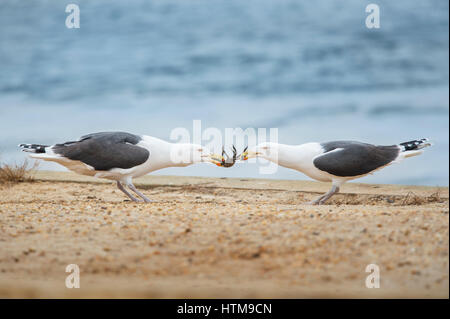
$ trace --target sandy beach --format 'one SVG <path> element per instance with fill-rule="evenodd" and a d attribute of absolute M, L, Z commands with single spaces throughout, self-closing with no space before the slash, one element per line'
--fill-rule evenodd
<path fill-rule="evenodd" d="M 449 193 L 447 187 L 431 187 L 348 183 L 326 205 L 314 206 L 302 204 L 328 190 L 329 184 L 306 181 L 159 176 L 147 176 L 136 180 L 136 186 L 156 202 L 150 204 L 132 203 L 110 182 L 63 172 L 38 171 L 35 182 L 0 186 L 0 297 L 51 298 L 131 297 L 136 298 L 329 298 L 430 297 L 449 298 Z M 80 289 L 65 288 L 67 264 L 77 264 L 80 269 Z M 380 288 L 366 288 L 367 264 L 377 264 L 380 270 Z"/>

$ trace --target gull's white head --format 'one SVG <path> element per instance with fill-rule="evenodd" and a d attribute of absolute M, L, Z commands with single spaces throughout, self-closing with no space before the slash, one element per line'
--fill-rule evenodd
<path fill-rule="evenodd" d="M 176 164 L 179 166 L 187 166 L 195 163 L 206 162 L 211 162 L 216 164 L 216 160 L 212 156 L 211 152 L 201 145 L 199 144 L 181 143 L 172 144 L 170 155 L 172 163 Z"/>

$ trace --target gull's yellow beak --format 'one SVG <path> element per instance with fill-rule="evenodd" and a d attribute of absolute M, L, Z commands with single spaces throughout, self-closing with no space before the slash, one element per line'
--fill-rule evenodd
<path fill-rule="evenodd" d="M 203 162 L 210 162 L 219 166 L 221 166 L 221 156 L 220 156 L 216 154 L 204 154 L 206 155 L 201 155 L 202 161 Z"/>
<path fill-rule="evenodd" d="M 260 152 L 250 151 L 245 151 L 240 155 L 239 159 L 245 161 L 251 158 L 253 158 L 257 157 L 262 154 Z"/>
<path fill-rule="evenodd" d="M 210 162 L 220 167 L 224 161 L 224 157 L 221 155 L 215 154 L 211 154 L 209 158 Z"/>

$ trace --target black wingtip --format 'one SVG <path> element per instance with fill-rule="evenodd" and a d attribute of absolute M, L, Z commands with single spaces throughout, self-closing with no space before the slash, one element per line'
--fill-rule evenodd
<path fill-rule="evenodd" d="M 432 146 L 432 143 L 430 143 L 428 138 L 423 138 L 421 139 L 405 142 L 398 144 L 403 147 L 403 151 L 408 151 L 421 149 L 425 147 Z"/>

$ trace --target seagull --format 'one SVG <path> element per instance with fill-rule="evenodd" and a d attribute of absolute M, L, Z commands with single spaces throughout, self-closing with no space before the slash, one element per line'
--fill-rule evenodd
<path fill-rule="evenodd" d="M 253 157 L 261 157 L 285 167 L 293 169 L 301 172 L 313 179 L 326 182 L 331 182 L 332 186 L 329 191 L 308 204 L 318 205 L 324 203 L 337 192 L 339 192 L 340 186 L 347 181 L 362 177 L 372 173 L 393 163 L 397 163 L 406 158 L 419 155 L 423 152 L 422 149 L 431 145 L 426 138 L 402 143 L 396 145 L 382 146 L 375 145 L 354 141 L 334 141 L 322 143 L 311 142 L 299 145 L 287 145 L 268 142 L 262 143 L 248 150 L 244 150 L 240 157 L 240 160 L 247 160 Z"/>
<path fill-rule="evenodd" d="M 184 143 L 170 143 L 154 137 L 143 135 L 137 135 L 125 132 L 100 132 L 82 136 L 76 141 L 71 141 L 60 144 L 51 145 L 31 144 L 19 144 L 23 151 L 31 153 L 31 157 L 43 160 L 56 162 L 79 174 L 116 181 L 118 188 L 134 202 L 152 202 L 133 185 L 132 179 L 163 168 L 172 167 L 183 167 L 200 162 L 211 162 L 218 165 L 218 160 L 214 160 L 214 156 L 205 150 L 201 145 Z M 142 199 L 139 199 L 130 194 L 124 186 L 126 186 Z"/>

